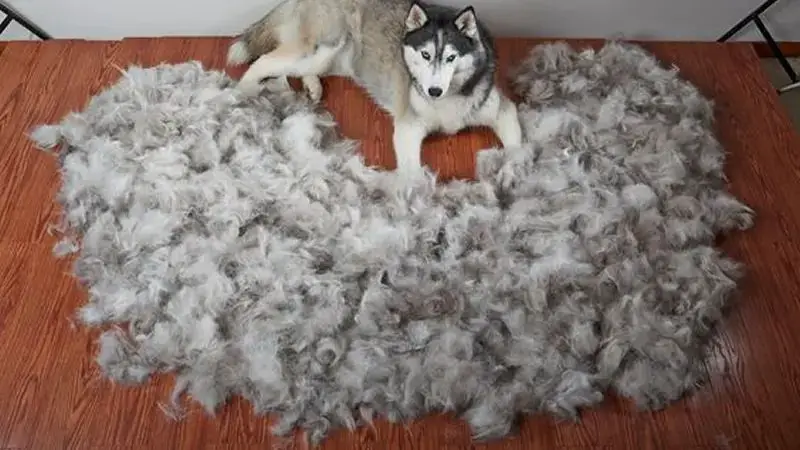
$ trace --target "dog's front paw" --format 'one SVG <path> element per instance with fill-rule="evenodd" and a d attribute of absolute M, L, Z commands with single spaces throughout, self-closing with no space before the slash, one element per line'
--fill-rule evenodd
<path fill-rule="evenodd" d="M 312 102 L 316 103 L 320 103 L 323 93 L 323 89 L 320 78 L 316 76 L 307 76 L 302 78 L 303 87 L 307 95 Z"/>
<path fill-rule="evenodd" d="M 400 163 L 397 167 L 395 171 L 400 177 L 410 179 L 418 178 L 425 174 L 425 168 L 420 164 L 404 164 Z"/>
<path fill-rule="evenodd" d="M 500 140 L 504 148 L 513 148 L 522 146 L 523 138 L 523 133 L 516 105 L 508 99 L 504 98 L 501 105 L 500 110 L 496 119 L 492 126 L 493 130 Z"/>
<path fill-rule="evenodd" d="M 242 93 L 246 96 L 250 97 L 258 95 L 264 87 L 258 80 L 254 79 L 242 79 L 236 84 L 236 89 Z"/>
<path fill-rule="evenodd" d="M 422 143 L 427 133 L 426 129 L 418 122 L 410 120 L 398 120 L 394 125 L 393 144 L 396 162 L 396 171 L 411 176 L 417 176 L 419 172 L 423 171 L 421 157 Z"/>

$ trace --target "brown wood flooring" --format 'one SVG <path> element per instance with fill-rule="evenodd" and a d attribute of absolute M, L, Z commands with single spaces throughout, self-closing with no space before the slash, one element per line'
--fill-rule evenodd
<path fill-rule="evenodd" d="M 776 43 L 785 57 L 800 57 L 800 42 L 796 41 L 785 41 Z M 763 41 L 759 41 L 757 42 L 752 42 L 753 47 L 759 57 L 764 58 L 771 58 L 775 56 L 767 43 Z"/>
<path fill-rule="evenodd" d="M 80 109 L 91 96 L 120 75 L 119 69 L 133 63 L 145 65 L 199 59 L 212 68 L 222 68 L 228 40 L 219 38 L 130 39 L 118 42 L 57 41 L 0 45 L 0 449 L 237 449 L 306 448 L 301 440 L 271 438 L 267 419 L 254 417 L 247 402 L 235 399 L 213 419 L 194 406 L 183 422 L 172 422 L 163 415 L 157 404 L 169 396 L 172 380 L 165 376 L 140 387 L 117 386 L 100 378 L 94 362 L 96 334 L 74 326 L 70 318 L 86 296 L 69 275 L 70 264 L 50 256 L 54 238 L 48 234 L 48 224 L 58 213 L 53 200 L 59 178 L 53 158 L 33 149 L 25 134 L 36 124 L 58 121 L 67 111 Z M 719 137 L 730 153 L 727 169 L 732 191 L 758 211 L 756 228 L 724 238 L 723 249 L 750 267 L 740 299 L 723 330 L 725 344 L 708 360 L 714 379 L 696 394 L 660 412 L 638 412 L 627 402 L 611 397 L 600 407 L 585 411 L 581 424 L 563 423 L 541 415 L 527 418 L 516 436 L 490 444 L 471 444 L 466 425 L 448 416 L 433 416 L 402 427 L 379 422 L 374 429 L 333 432 L 324 449 L 592 449 L 800 449 L 800 282 L 796 268 L 800 263 L 800 143 L 765 76 L 761 73 L 756 54 L 748 44 L 686 43 L 645 43 L 660 58 L 681 68 L 683 74 L 716 101 Z M 347 136 L 361 139 L 369 163 L 392 167 L 390 123 L 349 81 L 326 79 L 326 101 Z M 427 141 L 423 159 L 446 178 L 472 175 L 475 150 L 497 142 L 487 131 L 473 131 L 448 139 Z M 498 46 L 503 69 L 524 56 L 539 41 L 503 39 Z M 599 46 L 599 42 L 573 41 L 574 45 Z"/>

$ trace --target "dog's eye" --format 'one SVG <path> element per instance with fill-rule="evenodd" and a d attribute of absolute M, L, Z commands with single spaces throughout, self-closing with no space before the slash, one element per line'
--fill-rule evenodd
<path fill-rule="evenodd" d="M 422 51 L 421 53 L 422 57 L 426 60 L 430 60 L 431 56 L 428 51 Z"/>
<path fill-rule="evenodd" d="M 452 55 L 446 58 L 446 62 L 450 63 L 454 61 L 456 57 L 456 55 Z"/>

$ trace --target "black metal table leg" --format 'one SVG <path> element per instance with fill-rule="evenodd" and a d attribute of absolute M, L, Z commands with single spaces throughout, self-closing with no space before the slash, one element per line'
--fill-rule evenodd
<path fill-rule="evenodd" d="M 718 40 L 718 42 L 724 42 L 728 40 L 736 34 L 742 29 L 746 26 L 757 17 L 764 12 L 779 0 L 768 0 L 757 8 L 735 25 L 721 37 Z"/>
<path fill-rule="evenodd" d="M 775 55 L 782 67 L 789 77 L 792 82 L 797 82 L 798 78 L 793 68 L 788 61 L 771 35 L 760 17 L 756 16 L 753 20 L 759 30 L 764 37 L 774 56 Z"/>
<path fill-rule="evenodd" d="M 0 24 L 0 34 L 2 34 L 8 26 L 12 23 L 13 18 L 12 20 L 11 16 L 6 16 Z"/>
<path fill-rule="evenodd" d="M 48 33 L 27 19 L 8 5 L 0 1 L 0 12 L 6 15 L 6 17 L 1 24 L 5 26 L 0 26 L 0 33 L 2 33 L 12 20 L 17 22 L 27 30 L 43 40 L 48 40 L 53 38 Z"/>
<path fill-rule="evenodd" d="M 746 26 L 752 22 L 755 24 L 759 31 L 766 41 L 772 53 L 779 62 L 791 81 L 791 83 L 778 89 L 778 93 L 781 94 L 800 87 L 798 76 L 767 28 L 760 16 L 769 8 L 779 0 L 767 0 L 758 7 L 719 38 L 717 42 L 726 42 Z"/>

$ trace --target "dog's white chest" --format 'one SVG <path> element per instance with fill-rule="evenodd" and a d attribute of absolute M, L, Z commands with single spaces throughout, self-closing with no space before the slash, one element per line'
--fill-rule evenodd
<path fill-rule="evenodd" d="M 424 98 L 418 92 L 412 92 L 410 100 L 412 108 L 417 115 L 419 120 L 424 124 L 426 129 L 430 132 L 440 131 L 449 134 L 454 134 L 466 127 L 473 124 L 474 104 L 474 100 L 468 97 L 457 96 L 449 97 L 435 101 L 430 101 Z"/>

